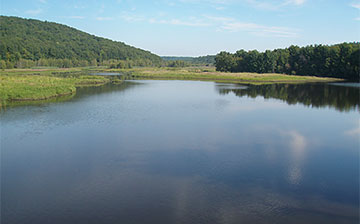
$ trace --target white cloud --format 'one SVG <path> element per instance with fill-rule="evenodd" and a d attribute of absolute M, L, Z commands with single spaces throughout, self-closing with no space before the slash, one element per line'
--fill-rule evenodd
<path fill-rule="evenodd" d="M 303 5 L 304 4 L 306 0 L 290 0 L 286 2 L 289 4 L 299 5 Z"/>
<path fill-rule="evenodd" d="M 38 9 L 34 10 L 28 10 L 25 12 L 26 14 L 35 15 L 41 14 L 43 11 L 42 9 Z"/>
<path fill-rule="evenodd" d="M 264 36 L 287 37 L 296 37 L 297 35 L 298 30 L 285 27 L 269 26 L 253 23 L 237 21 L 237 20 L 233 18 L 223 17 L 218 17 L 206 16 L 206 18 L 215 22 L 220 30 L 234 32 L 246 32 L 259 36 Z"/>
<path fill-rule="evenodd" d="M 224 17 L 210 16 L 204 15 L 204 17 L 210 20 L 217 22 L 231 22 L 236 20 L 233 18 L 228 17 Z"/>
<path fill-rule="evenodd" d="M 350 6 L 356 8 L 356 9 L 360 9 L 360 2 L 356 2 L 358 3 L 354 3 L 350 4 Z"/>
<path fill-rule="evenodd" d="M 230 23 L 225 23 L 222 28 L 226 30 L 233 31 L 231 32 L 242 31 L 248 31 L 257 30 L 262 27 L 258 25 L 253 23 L 234 22 L 228 22 Z"/>
<path fill-rule="evenodd" d="M 77 9 L 84 9 L 87 7 L 83 5 L 74 5 L 74 8 Z"/>
<path fill-rule="evenodd" d="M 43 3 L 43 4 L 47 3 L 47 0 L 39 0 L 39 2 Z"/>
<path fill-rule="evenodd" d="M 256 0 L 247 0 L 247 2 L 251 5 L 256 8 L 268 10 L 275 10 L 279 8 L 279 5 L 273 4 L 268 2 L 264 2 Z"/>
<path fill-rule="evenodd" d="M 360 0 L 359 0 L 355 2 L 354 2 L 351 4 L 349 5 L 352 7 L 360 10 Z M 359 21 L 360 21 L 360 17 L 356 17 L 356 18 L 353 19 Z"/>
<path fill-rule="evenodd" d="M 129 22 L 135 22 L 146 21 L 151 24 L 161 24 L 181 26 L 198 27 L 214 27 L 216 31 L 240 32 L 244 32 L 259 36 L 289 37 L 296 37 L 299 30 L 287 27 L 271 26 L 264 25 L 248 22 L 239 21 L 234 18 L 226 17 L 221 17 L 204 15 L 197 17 L 189 17 L 185 19 L 171 18 L 167 18 L 163 15 L 157 17 L 147 18 L 144 16 L 126 12 L 122 12 L 121 18 Z M 111 20 L 108 18 L 100 18 L 97 20 Z"/>
<path fill-rule="evenodd" d="M 213 6 L 213 8 L 215 8 L 217 10 L 225 10 L 226 8 L 222 6 Z"/>
<path fill-rule="evenodd" d="M 209 6 L 219 11 L 221 10 L 225 10 L 227 7 L 233 3 L 237 3 L 236 1 L 232 0 L 179 0 L 180 3 L 191 4 L 197 4 Z"/>
<path fill-rule="evenodd" d="M 124 20 L 130 22 L 136 22 L 143 21 L 145 20 L 144 16 L 138 15 L 133 13 L 129 13 L 124 11 L 124 13 L 123 11 L 120 17 Z"/>
<path fill-rule="evenodd" d="M 111 17 L 96 17 L 96 20 L 101 21 L 106 21 L 113 20 L 113 18 Z"/>
<path fill-rule="evenodd" d="M 191 19 L 187 21 L 183 20 L 176 19 L 164 20 L 159 20 L 152 18 L 148 20 L 150 23 L 165 24 L 173 25 L 188 26 L 198 27 L 205 26 L 210 26 L 211 24 L 203 22 L 199 20 Z"/>
<path fill-rule="evenodd" d="M 251 5 L 256 8 L 267 10 L 278 10 L 286 6 L 299 6 L 303 5 L 306 1 L 307 0 L 290 0 L 272 1 L 254 0 L 247 0 L 247 2 Z"/>
<path fill-rule="evenodd" d="M 218 10 L 223 10 L 226 8 L 223 6 L 230 6 L 236 4 L 246 3 L 256 8 L 267 10 L 277 10 L 283 7 L 288 6 L 300 6 L 305 4 L 307 0 L 270 0 L 272 1 L 266 0 L 237 0 L 239 1 L 231 0 L 179 0 L 179 2 L 183 3 L 196 4 L 200 4 L 209 5 L 214 8 Z"/>
<path fill-rule="evenodd" d="M 65 18 L 74 19 L 83 19 L 86 17 L 80 16 L 69 16 Z"/>
<path fill-rule="evenodd" d="M 180 2 L 187 3 L 204 3 L 219 4 L 228 4 L 234 1 L 230 0 L 179 0 Z"/>

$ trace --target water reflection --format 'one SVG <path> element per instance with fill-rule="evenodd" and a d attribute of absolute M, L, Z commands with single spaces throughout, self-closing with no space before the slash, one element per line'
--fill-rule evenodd
<path fill-rule="evenodd" d="M 354 134 L 354 120 L 358 119 L 357 110 L 341 114 L 333 109 L 317 110 L 299 105 L 290 106 L 278 100 L 258 98 L 238 97 L 231 94 L 219 95 L 211 82 L 153 81 L 131 81 L 119 86 L 111 85 L 93 88 L 81 88 L 75 97 L 66 102 L 44 104 L 40 107 L 36 106 L 15 107 L 1 113 L 1 219 L 2 223 L 64 223 L 240 223 L 357 223 L 359 219 L 359 201 L 358 140 L 345 134 Z M 245 89 L 240 87 L 234 88 L 240 91 L 249 91 Z M 231 84 L 224 89 L 234 89 Z"/>
<path fill-rule="evenodd" d="M 290 131 L 285 134 L 290 137 L 290 143 L 289 148 L 291 151 L 291 157 L 290 165 L 291 163 L 288 173 L 289 177 L 289 181 L 290 183 L 295 185 L 299 185 L 303 174 L 302 168 L 304 160 L 305 160 L 306 148 L 307 142 L 305 137 L 300 134 L 296 131 Z"/>
<path fill-rule="evenodd" d="M 80 87 L 77 89 L 76 96 L 76 100 L 80 100 L 85 97 L 102 94 L 114 93 L 119 92 L 123 92 L 143 85 L 145 84 L 141 82 L 131 81 L 125 81 L 119 84 L 108 84 L 95 87 Z"/>
<path fill-rule="evenodd" d="M 360 119 L 359 119 L 355 122 L 354 122 L 356 127 L 349 130 L 345 131 L 345 135 L 347 135 L 353 137 L 357 139 L 360 139 Z"/>
<path fill-rule="evenodd" d="M 253 98 L 261 96 L 267 99 L 271 98 L 276 99 L 280 99 L 290 105 L 297 104 L 299 103 L 311 107 L 331 107 L 341 111 L 347 111 L 356 110 L 360 111 L 359 105 L 360 103 L 360 87 L 357 85 L 340 85 L 317 83 L 311 84 L 282 84 L 260 85 L 250 85 L 245 88 L 241 85 L 229 84 L 231 85 L 220 84 L 216 85 L 217 91 L 221 94 L 235 93 L 234 94 L 239 97 L 246 96 Z"/>

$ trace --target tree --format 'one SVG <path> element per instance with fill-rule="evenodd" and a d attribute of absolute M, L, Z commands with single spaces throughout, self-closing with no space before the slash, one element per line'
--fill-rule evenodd
<path fill-rule="evenodd" d="M 236 68 L 236 64 L 235 57 L 233 57 L 233 55 L 227 52 L 221 52 L 216 56 L 215 60 L 216 70 L 219 71 L 223 71 L 227 72 L 227 71 L 231 72 L 235 72 Z"/>
<path fill-rule="evenodd" d="M 360 42 L 355 42 L 353 43 L 344 43 L 331 46 L 321 45 L 312 45 L 301 48 L 293 45 L 285 49 L 277 49 L 272 51 L 268 50 L 262 53 L 255 50 L 247 52 L 243 50 L 240 50 L 233 54 L 226 52 L 220 52 L 215 58 L 216 63 L 215 63 L 217 71 L 234 72 L 251 72 L 262 73 L 269 72 L 284 73 L 294 75 L 304 75 L 327 76 L 347 79 L 350 80 L 359 81 L 360 49 Z"/>

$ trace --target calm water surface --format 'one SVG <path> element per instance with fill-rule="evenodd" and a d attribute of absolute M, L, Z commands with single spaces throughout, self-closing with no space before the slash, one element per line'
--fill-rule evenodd
<path fill-rule="evenodd" d="M 359 223 L 359 87 L 353 86 L 318 84 L 288 85 L 245 86 L 207 82 L 177 81 L 131 81 L 119 86 L 108 86 L 81 89 L 71 101 L 32 106 L 12 107 L 1 112 L 1 223 L 89 223 L 329 223 Z"/>

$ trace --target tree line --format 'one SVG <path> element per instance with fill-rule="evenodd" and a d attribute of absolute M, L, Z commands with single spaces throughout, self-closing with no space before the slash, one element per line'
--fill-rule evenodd
<path fill-rule="evenodd" d="M 118 61 L 117 65 L 127 63 L 131 61 L 132 64 L 157 65 L 162 63 L 162 59 L 158 56 L 150 52 L 127 45 L 121 42 L 114 41 L 89 34 L 67 26 L 51 22 L 14 17 L 0 16 L 0 64 L 1 68 L 27 67 L 34 65 L 46 64 L 48 66 L 67 67 L 71 67 L 91 65 L 102 65 L 107 64 L 110 60 L 114 60 Z"/>
<path fill-rule="evenodd" d="M 283 49 L 267 50 L 264 52 L 259 52 L 256 50 L 244 51 L 246 50 L 240 50 L 234 53 L 222 52 L 216 55 L 215 62 L 216 70 L 226 72 L 244 72 L 267 73 L 283 73 L 291 75 L 306 75 L 342 78 L 350 80 L 359 81 L 360 47 L 360 42 L 355 42 L 353 43 L 343 43 L 329 46 L 327 45 L 310 45 L 305 47 L 291 46 L 288 48 Z"/>
<path fill-rule="evenodd" d="M 215 55 L 206 55 L 208 56 L 190 57 L 186 57 L 170 56 L 166 56 L 160 57 L 165 61 L 164 65 L 168 67 L 181 67 L 196 66 L 200 65 L 207 66 L 213 66 L 215 63 Z"/>

